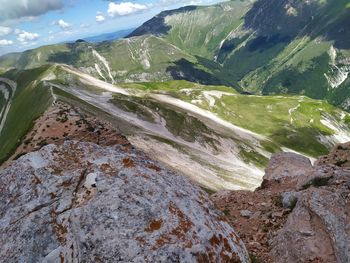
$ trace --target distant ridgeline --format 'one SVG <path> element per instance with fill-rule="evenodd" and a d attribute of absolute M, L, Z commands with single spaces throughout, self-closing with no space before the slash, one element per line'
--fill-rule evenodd
<path fill-rule="evenodd" d="M 183 79 L 204 84 L 221 84 L 234 87 L 237 91 L 259 94 L 303 94 L 316 99 L 326 99 L 330 102 L 348 110 L 350 105 L 350 94 L 348 73 L 350 72 L 350 0 L 329 0 L 325 1 L 315 0 L 234 0 L 225 3 L 204 7 L 190 6 L 163 12 L 148 21 L 128 35 L 125 39 L 98 43 L 90 43 L 79 41 L 75 43 L 46 46 L 21 53 L 6 55 L 0 58 L 0 67 L 5 68 L 15 67 L 21 69 L 37 67 L 47 63 L 65 63 L 81 69 L 108 82 L 157 81 Z"/>
<path fill-rule="evenodd" d="M 350 70 L 350 0 L 234 0 L 211 6 L 191 6 L 163 12 L 151 19 L 122 39 L 94 43 L 92 39 L 85 39 L 70 43 L 52 45 L 0 57 L 0 163 L 8 159 L 14 152 L 36 120 L 57 99 L 81 108 L 90 114 L 109 121 L 135 145 L 197 181 L 207 189 L 216 190 L 224 188 L 237 189 L 252 189 L 260 184 L 264 168 L 271 154 L 282 150 L 295 151 L 310 157 L 317 157 L 326 153 L 336 143 L 350 141 L 350 115 L 345 111 L 350 111 L 350 81 L 348 77 Z"/>

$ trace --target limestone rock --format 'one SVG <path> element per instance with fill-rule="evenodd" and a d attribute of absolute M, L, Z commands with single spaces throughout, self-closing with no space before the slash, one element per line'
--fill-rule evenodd
<path fill-rule="evenodd" d="M 285 192 L 281 194 L 282 200 L 282 204 L 283 208 L 287 208 L 291 209 L 294 208 L 295 204 L 296 204 L 298 197 L 297 198 L 298 194 L 295 192 Z"/>
<path fill-rule="evenodd" d="M 250 253 L 258 261 L 272 263 L 302 263 L 306 262 L 321 263 L 350 263 L 350 147 L 350 143 L 342 145 L 337 145 L 329 155 L 321 157 L 313 166 L 307 158 L 291 153 L 281 153 L 273 156 L 266 170 L 263 185 L 253 192 L 233 191 L 214 194 L 211 198 L 220 209 L 227 214 L 230 221 L 245 242 Z M 238 212 L 248 209 L 257 215 L 250 218 L 240 216 Z"/>
<path fill-rule="evenodd" d="M 323 189 L 311 188 L 303 193 L 295 208 L 289 216 L 286 223 L 271 244 L 272 250 L 271 252 L 274 262 L 288 263 L 317 262 L 350 262 L 350 211 L 349 206 L 346 201 L 339 192 L 334 192 Z"/>
<path fill-rule="evenodd" d="M 313 167 L 309 159 L 303 156 L 294 153 L 286 152 L 282 152 L 272 156 L 267 168 L 266 169 L 265 174 L 263 178 L 266 181 L 277 181 L 283 183 L 288 183 L 297 184 L 300 178 L 305 179 L 305 177 L 314 172 Z"/>
<path fill-rule="evenodd" d="M 0 172 L 2 182 L 0 186 L 0 258 L 2 262 L 227 262 L 250 262 L 249 257 L 244 245 L 230 225 L 225 220 L 208 199 L 207 194 L 180 175 L 167 170 L 138 151 L 120 146 L 102 147 L 92 143 L 67 141 L 61 145 L 49 145 L 36 152 L 25 155 L 15 161 L 6 169 Z"/>

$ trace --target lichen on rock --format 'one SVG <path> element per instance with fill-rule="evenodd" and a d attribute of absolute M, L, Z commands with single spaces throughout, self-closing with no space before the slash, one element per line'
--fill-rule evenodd
<path fill-rule="evenodd" d="M 204 192 L 184 177 L 168 170 L 133 148 L 120 145 L 104 147 L 88 142 L 65 141 L 62 145 L 48 145 L 38 151 L 21 157 L 0 173 L 2 179 L 0 201 L 0 257 L 2 262 L 250 262 L 249 257 L 244 245 L 233 229 L 225 220 L 221 213 L 216 210 Z"/>

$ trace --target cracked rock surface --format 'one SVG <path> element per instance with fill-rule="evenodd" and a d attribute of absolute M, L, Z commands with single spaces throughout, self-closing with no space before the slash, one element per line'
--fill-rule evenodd
<path fill-rule="evenodd" d="M 182 176 L 168 170 L 131 147 L 122 145 L 103 147 L 87 142 L 67 141 L 61 145 L 49 145 L 36 152 L 29 153 L 16 160 L 6 169 L 0 172 L 1 183 L 0 188 L 0 262 L 7 262 L 230 262 L 250 262 L 245 246 L 232 228 L 212 205 L 205 193 Z"/>
<path fill-rule="evenodd" d="M 253 192 L 243 191 L 224 191 L 216 193 L 211 197 L 214 202 L 227 216 L 232 225 L 238 232 L 240 236 L 244 241 L 250 254 L 254 257 L 256 262 L 291 263 L 350 263 L 350 143 L 336 145 L 329 154 L 320 158 L 313 166 L 307 158 L 291 153 L 278 153 L 272 157 L 266 171 L 262 185 Z M 242 211 L 250 211 L 250 217 L 245 216 Z"/>

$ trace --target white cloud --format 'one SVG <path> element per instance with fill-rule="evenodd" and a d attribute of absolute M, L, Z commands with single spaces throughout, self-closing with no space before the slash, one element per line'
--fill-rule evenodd
<path fill-rule="evenodd" d="M 35 17 L 46 13 L 51 10 L 55 10 L 62 9 L 63 5 L 61 0 L 0 0 L 0 21 L 12 20 L 19 19 L 27 17 Z"/>
<path fill-rule="evenodd" d="M 0 40 L 0 46 L 6 46 L 14 44 L 13 43 L 13 41 L 11 40 L 2 39 L 4 40 Z"/>
<path fill-rule="evenodd" d="M 0 36 L 4 36 L 9 34 L 12 33 L 13 29 L 12 31 L 12 28 L 8 27 L 0 26 Z"/>
<path fill-rule="evenodd" d="M 105 21 L 105 17 L 102 15 L 96 15 L 96 22 L 101 23 Z"/>
<path fill-rule="evenodd" d="M 129 2 L 123 2 L 119 4 L 113 3 L 115 2 L 110 2 L 108 7 L 108 11 L 109 16 L 113 17 L 118 16 L 124 16 L 133 14 L 141 12 L 149 8 L 145 5 Z"/>
<path fill-rule="evenodd" d="M 21 42 L 25 44 L 29 41 L 31 41 L 35 40 L 39 38 L 39 34 L 35 33 L 28 32 L 24 31 L 22 31 L 22 32 L 18 34 L 18 38 L 17 39 Z"/>
<path fill-rule="evenodd" d="M 67 30 L 71 28 L 71 25 L 62 19 L 61 19 L 55 23 L 63 30 Z"/>

